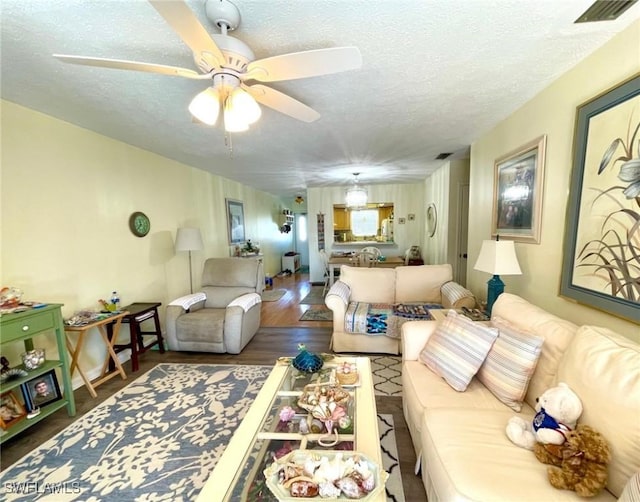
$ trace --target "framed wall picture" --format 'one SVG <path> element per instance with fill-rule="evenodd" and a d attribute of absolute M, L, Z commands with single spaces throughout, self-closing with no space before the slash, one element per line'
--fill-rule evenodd
<path fill-rule="evenodd" d="M 427 208 L 426 217 L 426 226 L 429 237 L 433 237 L 436 233 L 438 217 L 437 210 L 435 203 L 430 203 Z"/>
<path fill-rule="evenodd" d="M 546 142 L 546 135 L 544 135 L 497 159 L 494 166 L 494 191 L 492 221 L 492 236 L 524 242 L 535 243 L 540 243 L 542 200 Z"/>
<path fill-rule="evenodd" d="M 640 321 L 640 254 L 638 250 L 640 239 L 640 155 L 638 148 L 640 137 L 640 72 L 628 80 L 577 107 L 573 160 L 565 233 L 561 287 L 561 295 L 576 301 L 633 321 Z"/>
<path fill-rule="evenodd" d="M 226 203 L 228 226 L 228 235 L 230 244 L 242 243 L 246 241 L 245 234 L 244 211 L 243 202 L 231 199 L 225 199 Z"/>
<path fill-rule="evenodd" d="M 4 431 L 11 427 L 24 418 L 27 414 L 25 408 L 14 393 L 11 390 L 0 394 L 0 426 Z"/>
<path fill-rule="evenodd" d="M 30 412 L 36 409 L 58 400 L 62 397 L 59 385 L 56 377 L 55 370 L 50 370 L 49 372 L 34 378 L 27 382 L 22 384 L 21 388 L 26 405 Z"/>

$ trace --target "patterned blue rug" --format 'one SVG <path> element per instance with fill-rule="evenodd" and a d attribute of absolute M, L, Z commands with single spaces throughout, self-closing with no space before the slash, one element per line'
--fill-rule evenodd
<path fill-rule="evenodd" d="M 78 500 L 95 502 L 106 500 L 141 501 L 186 501 L 195 499 L 225 448 L 231 436 L 255 398 L 271 370 L 272 366 L 251 366 L 196 364 L 160 364 L 115 394 L 0 474 L 3 501 L 67 501 Z M 388 500 L 404 500 L 391 416 L 382 415 L 378 418 L 387 421 L 386 427 L 379 421 L 385 467 L 390 472 Z"/>

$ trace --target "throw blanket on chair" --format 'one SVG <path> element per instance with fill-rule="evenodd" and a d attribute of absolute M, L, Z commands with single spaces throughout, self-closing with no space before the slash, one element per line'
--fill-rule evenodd
<path fill-rule="evenodd" d="M 395 304 L 350 302 L 345 315 L 345 332 L 372 335 L 381 335 L 399 339 L 403 323 L 413 319 L 428 320 L 432 319 L 427 309 L 439 309 L 443 307 L 438 304 Z"/>

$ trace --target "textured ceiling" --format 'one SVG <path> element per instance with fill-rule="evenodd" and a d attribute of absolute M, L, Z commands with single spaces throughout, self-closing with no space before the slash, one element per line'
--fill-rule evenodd
<path fill-rule="evenodd" d="M 357 170 L 363 184 L 416 182 L 443 163 L 435 159 L 440 152 L 453 152 L 456 159 L 465 156 L 471 143 L 640 16 L 640 4 L 635 5 L 617 20 L 577 25 L 572 23 L 594 0 L 233 0 L 242 14 L 241 26 L 231 34 L 249 45 L 257 58 L 312 49 L 343 46 L 358 46 L 363 56 L 363 68 L 333 75 L 268 84 L 316 109 L 322 117 L 314 123 L 303 123 L 264 107 L 262 118 L 247 132 L 232 135 L 232 154 L 220 127 L 211 128 L 193 123 L 187 107 L 193 96 L 208 86 L 207 81 L 67 64 L 52 58 L 53 53 L 132 60 L 196 69 L 189 49 L 146 0 L 139 0 L 3 0 L 0 9 L 2 98 L 153 152 L 276 195 L 289 196 L 304 192 L 305 188 L 347 184 Z M 204 0 L 185 0 L 211 34 L 219 32 L 205 16 Z"/>

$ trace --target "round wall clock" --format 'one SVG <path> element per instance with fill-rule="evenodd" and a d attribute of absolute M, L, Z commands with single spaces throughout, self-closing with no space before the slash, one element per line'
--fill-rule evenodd
<path fill-rule="evenodd" d="M 427 209 L 426 222 L 427 230 L 429 237 L 433 237 L 435 234 L 437 226 L 437 212 L 435 204 L 431 202 Z"/>
<path fill-rule="evenodd" d="M 135 236 L 140 237 L 144 237 L 149 233 L 150 229 L 150 220 L 144 213 L 140 212 L 135 212 L 130 215 L 129 221 L 129 227 L 131 231 Z"/>

